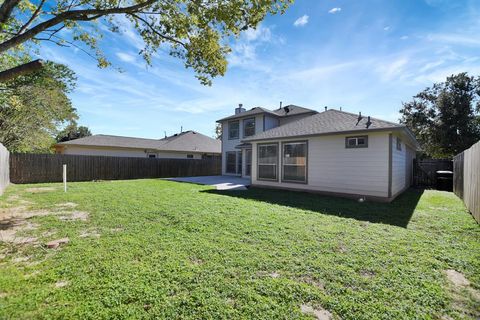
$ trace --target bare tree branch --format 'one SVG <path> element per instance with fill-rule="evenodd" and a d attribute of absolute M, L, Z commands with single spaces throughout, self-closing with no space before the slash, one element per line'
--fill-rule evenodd
<path fill-rule="evenodd" d="M 119 7 L 107 9 L 96 9 L 74 10 L 63 12 L 48 20 L 41 23 L 19 35 L 16 36 L 0 44 L 0 53 L 4 52 L 26 41 L 31 39 L 38 34 L 49 28 L 67 20 L 76 21 L 86 21 L 93 20 L 106 15 L 115 14 L 133 13 L 145 8 L 155 3 L 158 0 L 147 0 L 149 1 L 142 2 L 132 6 L 124 7 Z"/>
<path fill-rule="evenodd" d="M 33 72 L 38 70 L 42 68 L 43 64 L 42 60 L 38 59 L 21 65 L 4 71 L 0 72 L 0 82 L 5 82 L 13 79 L 19 76 Z"/>
<path fill-rule="evenodd" d="M 28 21 L 21 27 L 17 33 L 17 35 L 23 33 L 36 18 L 38 16 L 45 1 L 46 0 L 41 0 L 41 1 L 37 8 Z"/>
<path fill-rule="evenodd" d="M 185 47 L 185 43 L 182 42 L 169 36 L 167 36 L 158 32 L 148 21 L 139 16 L 134 13 L 128 13 L 128 14 L 137 19 L 143 22 L 149 29 L 160 37 L 166 40 L 173 42 L 182 46 Z"/>

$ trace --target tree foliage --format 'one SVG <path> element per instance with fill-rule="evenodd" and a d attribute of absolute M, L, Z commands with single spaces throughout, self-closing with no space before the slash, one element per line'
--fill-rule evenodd
<path fill-rule="evenodd" d="M 63 142 L 81 138 L 89 136 L 93 135 L 92 134 L 88 127 L 84 126 L 80 126 L 79 127 L 75 120 L 70 123 L 64 129 L 57 134 L 56 141 L 59 142 Z"/>
<path fill-rule="evenodd" d="M 47 63 L 42 69 L 33 73 L 19 77 L 12 81 L 0 84 L 0 142 L 13 152 L 49 152 L 58 128 L 68 122 L 75 120 L 78 116 L 67 95 L 73 89 L 76 79 L 74 73 L 67 66 L 51 63 Z M 29 59 L 27 56 L 22 58 L 10 56 L 3 60 L 2 66 L 14 64 Z"/>
<path fill-rule="evenodd" d="M 414 96 L 411 102 L 404 103 L 400 111 L 402 115 L 401 122 L 411 129 L 421 144 L 423 150 L 428 156 L 436 158 L 450 158 L 468 148 L 480 139 L 480 77 L 469 76 L 466 72 L 448 77 L 445 82 L 435 84 Z"/>
<path fill-rule="evenodd" d="M 210 84 L 211 78 L 225 73 L 227 65 L 226 56 L 230 51 L 228 43 L 231 38 L 239 35 L 241 31 L 256 27 L 267 14 L 283 13 L 293 0 L 237 0 L 215 1 L 193 0 L 64 0 L 52 1 L 46 0 L 34 1 L 5 0 L 0 7 L 0 27 L 3 35 L 0 45 L 0 54 L 23 45 L 48 41 L 63 46 L 74 46 L 83 50 L 96 58 L 101 68 L 110 65 L 100 48 L 98 40 L 103 36 L 106 27 L 113 32 L 119 32 L 122 26 L 118 16 L 123 16 L 131 22 L 133 26 L 143 39 L 145 46 L 139 53 L 143 56 L 147 63 L 151 63 L 153 54 L 162 46 L 169 50 L 170 54 L 183 60 L 186 67 L 193 68 L 202 84 Z"/>

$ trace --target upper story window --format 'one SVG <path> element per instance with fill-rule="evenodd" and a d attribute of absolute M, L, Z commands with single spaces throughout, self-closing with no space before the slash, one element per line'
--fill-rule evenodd
<path fill-rule="evenodd" d="M 398 151 L 401 151 L 402 149 L 401 139 L 397 137 L 396 138 L 396 147 Z"/>
<path fill-rule="evenodd" d="M 255 134 L 255 118 L 249 118 L 243 120 L 243 128 L 244 132 L 243 136 L 246 137 L 251 136 Z"/>
<path fill-rule="evenodd" d="M 368 146 L 368 136 L 355 136 L 351 137 L 346 137 L 345 140 L 345 147 L 348 148 L 367 148 Z"/>
<path fill-rule="evenodd" d="M 230 121 L 228 124 L 228 138 L 231 139 L 239 139 L 239 121 L 237 120 L 235 121 Z"/>

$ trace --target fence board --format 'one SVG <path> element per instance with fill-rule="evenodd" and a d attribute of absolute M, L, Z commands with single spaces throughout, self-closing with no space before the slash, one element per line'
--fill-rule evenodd
<path fill-rule="evenodd" d="M 464 152 L 461 153 L 454 157 L 453 164 L 453 192 L 461 199 L 463 199 L 464 185 Z"/>
<path fill-rule="evenodd" d="M 160 178 L 190 176 L 221 175 L 221 159 L 217 158 L 211 159 L 168 159 L 146 158 L 116 157 L 75 155 L 47 154 L 10 154 L 10 179 L 12 183 L 62 182 L 62 165 L 67 164 L 67 175 L 69 181 L 114 180 L 127 179 Z"/>
<path fill-rule="evenodd" d="M 464 156 L 463 179 L 463 200 L 467 208 L 472 214 L 476 221 L 480 223 L 480 141 L 471 147 L 463 152 Z"/>
<path fill-rule="evenodd" d="M 0 142 L 0 195 L 1 195 L 10 182 L 9 175 L 9 152 Z"/>

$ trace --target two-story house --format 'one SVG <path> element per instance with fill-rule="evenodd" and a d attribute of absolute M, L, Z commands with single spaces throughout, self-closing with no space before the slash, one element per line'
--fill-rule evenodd
<path fill-rule="evenodd" d="M 249 177 L 253 186 L 297 190 L 384 201 L 391 201 L 409 187 L 412 181 L 412 163 L 419 145 L 410 130 L 404 125 L 333 109 L 320 112 L 292 105 L 273 110 L 257 107 L 247 111 L 240 106 L 235 111 L 234 115 L 218 120 L 222 125 L 222 174 Z"/>
<path fill-rule="evenodd" d="M 289 105 L 272 111 L 261 107 L 256 107 L 246 111 L 241 104 L 235 110 L 235 114 L 217 121 L 222 125 L 222 175 L 233 175 L 245 177 L 250 177 L 252 169 L 252 148 L 250 143 L 242 143 L 242 140 L 253 136 L 264 131 L 283 125 L 317 113 L 317 111 L 293 105 Z"/>

